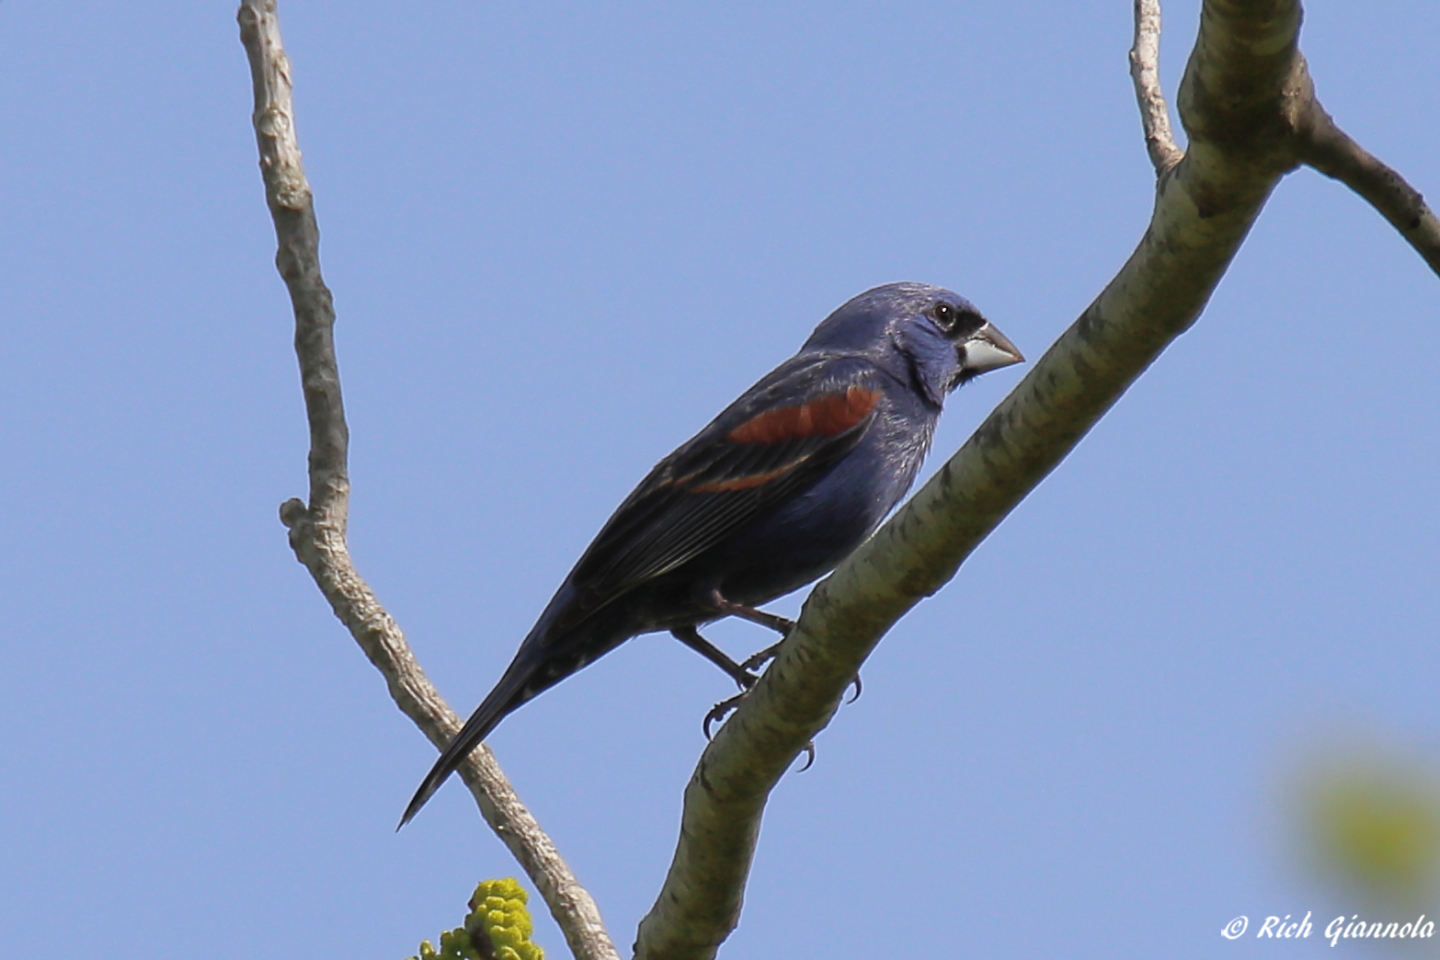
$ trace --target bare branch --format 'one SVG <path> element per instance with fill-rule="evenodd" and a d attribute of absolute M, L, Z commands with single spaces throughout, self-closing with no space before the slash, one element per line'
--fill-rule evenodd
<path fill-rule="evenodd" d="M 238 13 L 242 41 L 250 61 L 256 103 L 253 117 L 267 199 L 278 236 L 277 266 L 289 290 L 296 319 L 295 341 L 311 434 L 309 506 L 295 498 L 282 505 L 280 513 L 296 556 L 307 567 L 336 614 L 385 678 L 395 702 L 437 747 L 444 747 L 460 728 L 460 721 L 426 678 L 399 629 L 353 566 L 346 542 L 349 485 L 347 462 L 348 440 L 333 338 L 334 313 L 331 295 L 322 280 L 318 251 L 319 234 L 309 185 L 304 174 L 295 128 L 289 62 L 284 53 L 273 0 L 243 0 Z M 593 902 L 509 784 L 488 748 L 480 747 L 459 770 L 489 824 L 512 851 L 545 900 L 576 957 L 586 960 L 615 960 L 618 956 Z"/>
<path fill-rule="evenodd" d="M 645 960 L 701 960 L 712 957 L 737 921 L 762 812 L 770 790 L 807 742 L 828 724 L 848 683 L 885 632 L 914 605 L 946 584 L 973 550 L 1066 455 L 1170 343 L 1196 321 L 1274 187 L 1305 153 L 1307 116 L 1318 107 L 1297 39 L 1302 15 L 1298 0 L 1205 0 L 1199 35 L 1181 86 L 1179 108 L 1191 145 L 1182 158 L 1160 151 L 1164 101 L 1140 96 L 1152 155 L 1161 174 L 1151 221 L 1136 250 L 1115 278 L 933 479 L 808 597 L 796 630 L 781 648 L 780 655 L 705 751 L 688 785 L 677 852 L 656 903 L 640 927 L 636 956 Z M 1159 27 L 1137 26 L 1137 60 L 1148 58 L 1143 41 Z"/>
<path fill-rule="evenodd" d="M 1134 0 L 1134 41 L 1129 54 L 1130 70 L 1142 121 L 1147 151 L 1158 176 L 1175 166 L 1185 154 L 1175 143 L 1170 123 L 1168 108 L 1158 74 L 1158 63 L 1161 27 L 1161 12 L 1158 0 Z"/>
<path fill-rule="evenodd" d="M 1304 162 L 1318 171 L 1345 184 L 1365 199 L 1392 224 L 1436 273 L 1440 275 L 1440 221 L 1425 202 L 1423 196 L 1397 172 L 1372 155 L 1347 135 L 1317 103 L 1313 112 L 1313 122 L 1308 129 L 1308 138 L 1302 141 L 1301 156 Z"/>

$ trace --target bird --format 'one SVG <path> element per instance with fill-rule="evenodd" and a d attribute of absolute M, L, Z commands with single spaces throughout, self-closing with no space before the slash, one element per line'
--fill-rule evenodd
<path fill-rule="evenodd" d="M 818 325 L 796 354 L 759 380 L 689 440 L 659 462 L 616 509 L 560 586 L 524 640 L 504 674 L 435 762 L 403 814 L 399 827 L 410 821 L 469 754 L 510 712 L 636 635 L 665 630 L 725 670 L 745 691 L 757 678 L 752 672 L 774 647 L 739 665 L 700 635 L 698 627 L 726 616 L 739 616 L 787 635 L 791 621 L 757 608 L 828 573 L 870 535 L 908 491 L 926 454 L 946 397 L 961 384 L 982 373 L 1024 361 L 1020 351 L 966 299 L 944 288 L 905 281 L 876 287 L 848 300 Z"/>

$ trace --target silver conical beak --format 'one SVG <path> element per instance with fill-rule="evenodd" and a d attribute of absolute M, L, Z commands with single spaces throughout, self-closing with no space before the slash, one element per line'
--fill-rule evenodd
<path fill-rule="evenodd" d="M 990 323 L 988 321 L 964 342 L 964 357 L 961 368 L 966 374 L 975 375 L 1025 361 L 1023 355 L 1008 338 Z"/>

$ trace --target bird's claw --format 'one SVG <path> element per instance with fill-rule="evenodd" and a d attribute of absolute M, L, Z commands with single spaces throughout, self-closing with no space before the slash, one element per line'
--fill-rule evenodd
<path fill-rule="evenodd" d="M 734 711 L 748 694 L 760 677 L 750 673 L 758 666 L 775 657 L 780 643 L 755 654 L 741 665 L 749 678 L 748 683 L 737 677 L 737 683 L 741 688 L 741 692 L 716 704 L 707 713 L 703 721 L 704 734 L 707 740 L 712 739 L 712 725 L 723 721 L 728 714 Z M 845 701 L 847 705 L 855 702 L 862 693 L 863 685 L 858 673 L 852 680 L 850 686 L 854 686 L 854 695 Z M 808 757 L 800 772 L 809 769 L 814 760 L 813 742 L 805 746 Z"/>
<path fill-rule="evenodd" d="M 707 741 L 712 739 L 712 724 L 721 721 L 740 704 L 748 694 L 748 690 L 718 703 L 706 714 L 703 724 L 704 732 Z M 799 772 L 805 772 L 814 764 L 816 753 L 813 740 L 806 743 L 803 749 L 806 755 L 805 763 L 800 767 Z"/>
<path fill-rule="evenodd" d="M 747 689 L 734 696 L 718 703 L 706 714 L 703 723 L 704 734 L 707 740 L 712 739 L 712 727 L 715 723 L 720 722 L 730 713 L 738 707 L 740 703 L 749 694 Z"/>

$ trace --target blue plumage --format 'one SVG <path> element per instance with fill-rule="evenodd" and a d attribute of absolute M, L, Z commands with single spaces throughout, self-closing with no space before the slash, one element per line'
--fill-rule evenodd
<path fill-rule="evenodd" d="M 690 440 L 659 463 L 618 508 L 549 602 L 505 673 L 426 776 L 400 822 L 407 823 L 477 744 L 508 714 L 528 700 L 637 634 L 667 629 L 748 686 L 755 678 L 698 636 L 696 626 L 733 614 L 783 630 L 785 621 L 754 608 L 826 574 L 868 537 L 908 490 L 927 451 L 946 395 L 969 377 L 1023 360 L 1018 350 L 967 301 L 942 287 L 899 282 L 871 289 L 847 302 L 820 324 L 797 353 L 755 384 Z"/>

